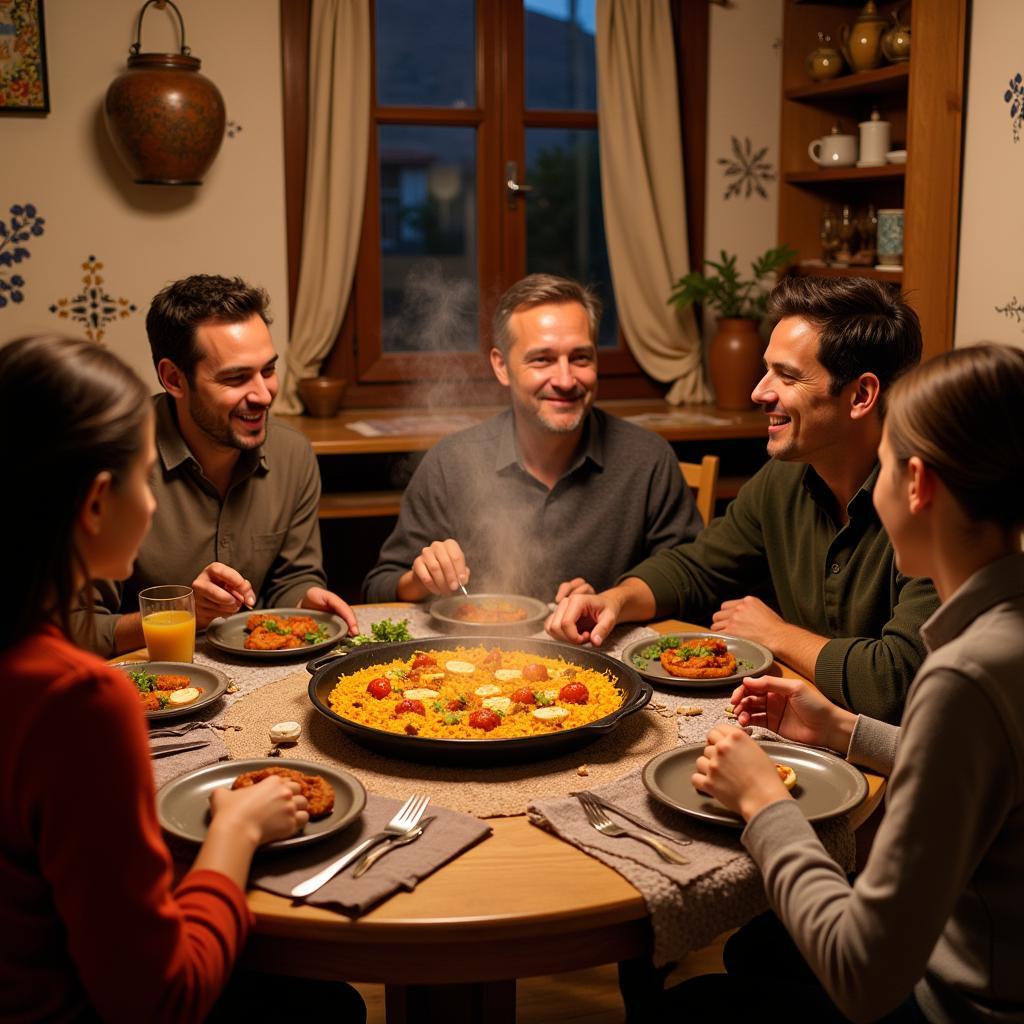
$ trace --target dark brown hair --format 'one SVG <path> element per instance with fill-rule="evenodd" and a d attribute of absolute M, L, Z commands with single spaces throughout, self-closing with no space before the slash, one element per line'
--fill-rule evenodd
<path fill-rule="evenodd" d="M 1010 528 L 1024 524 L 1024 417 L 1021 406 L 1024 395 L 1024 350 L 989 344 L 959 348 L 932 359 L 900 380 L 890 393 L 886 429 L 892 454 L 903 465 L 915 454 L 938 475 L 971 520 L 994 522 Z"/>
<path fill-rule="evenodd" d="M 239 324 L 258 314 L 268 326 L 272 321 L 269 315 L 269 296 L 264 289 L 246 284 L 242 279 L 208 275 L 194 275 L 171 284 L 154 296 L 146 320 L 146 329 L 155 368 L 166 357 L 183 372 L 190 384 L 194 383 L 195 368 L 201 357 L 195 338 L 196 328 L 205 322 Z"/>
<path fill-rule="evenodd" d="M 865 372 L 875 373 L 883 394 L 894 381 L 921 360 L 922 339 L 919 319 L 896 288 L 872 279 L 859 277 L 838 277 L 834 278 L 789 276 L 782 279 L 768 296 L 767 315 L 774 323 L 791 316 L 810 322 L 819 332 L 818 360 L 831 377 L 830 392 L 835 395 Z M 878 407 L 884 411 L 884 401 Z"/>
<path fill-rule="evenodd" d="M 598 296 L 590 289 L 573 280 L 549 274 L 532 274 L 522 279 L 508 289 L 500 298 L 493 319 L 493 344 L 506 359 L 513 341 L 509 327 L 509 319 L 517 311 L 530 309 L 545 304 L 577 303 L 583 307 L 588 319 L 590 338 L 595 344 L 603 305 Z"/>
<path fill-rule="evenodd" d="M 6 585 L 0 591 L 0 649 L 6 648 L 46 622 L 55 620 L 69 633 L 69 617 L 81 581 L 89 576 L 75 541 L 75 521 L 89 488 L 99 473 L 109 471 L 116 487 L 139 455 L 151 409 L 147 388 L 130 368 L 99 344 L 55 336 L 21 337 L 0 349 L 0 434 L 4 439 L 3 468 L 7 497 L 3 502 Z"/>

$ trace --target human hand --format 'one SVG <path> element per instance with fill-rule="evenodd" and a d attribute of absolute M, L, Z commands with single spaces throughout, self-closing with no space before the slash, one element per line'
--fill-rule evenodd
<path fill-rule="evenodd" d="M 308 804 L 297 782 L 278 775 L 271 775 L 254 785 L 235 790 L 215 788 L 210 797 L 212 819 L 219 827 L 246 834 L 257 846 L 293 835 L 309 821 Z"/>
<path fill-rule="evenodd" d="M 205 629 L 214 618 L 235 614 L 244 606 L 251 607 L 255 604 L 256 596 L 249 581 L 233 568 L 219 562 L 214 562 L 205 567 L 191 584 L 194 593 L 197 630 Z"/>
<path fill-rule="evenodd" d="M 743 637 L 765 645 L 775 654 L 778 640 L 777 636 L 778 628 L 785 625 L 784 620 L 774 611 L 758 598 L 749 595 L 739 599 L 725 601 L 719 610 L 714 613 L 711 623 L 711 629 L 716 632 Z"/>
<path fill-rule="evenodd" d="M 556 604 L 567 598 L 576 594 L 595 594 L 594 587 L 581 577 L 576 577 L 574 579 L 562 582 L 558 588 L 554 600 Z"/>
<path fill-rule="evenodd" d="M 411 568 L 413 578 L 427 593 L 437 595 L 447 594 L 458 590 L 460 585 L 468 583 L 470 575 L 462 549 L 454 539 L 450 538 L 442 541 L 436 541 L 423 548 L 420 554 L 415 559 Z"/>
<path fill-rule="evenodd" d="M 849 742 L 856 716 L 834 704 L 812 685 L 803 680 L 771 676 L 746 677 L 732 694 L 732 702 L 737 714 L 737 722 L 742 726 L 756 725 L 764 727 L 789 739 L 802 743 L 825 746 L 845 754 L 849 747 Z"/>
<path fill-rule="evenodd" d="M 580 593 L 563 599 L 545 622 L 545 629 L 553 638 L 579 644 L 589 641 L 596 647 L 600 646 L 614 627 L 621 611 L 622 599 L 616 588 L 600 593 Z"/>
<path fill-rule="evenodd" d="M 354 613 L 350 606 L 337 595 L 332 592 L 320 587 L 310 587 L 300 602 L 299 607 L 306 609 L 326 611 L 339 616 L 346 622 L 350 635 L 356 635 L 360 630 Z"/>
<path fill-rule="evenodd" d="M 713 728 L 708 734 L 703 755 L 697 758 L 691 780 L 696 790 L 711 796 L 728 809 L 738 812 L 748 821 L 761 809 L 771 803 L 790 797 L 771 761 L 755 741 L 740 728 L 730 725 Z"/>

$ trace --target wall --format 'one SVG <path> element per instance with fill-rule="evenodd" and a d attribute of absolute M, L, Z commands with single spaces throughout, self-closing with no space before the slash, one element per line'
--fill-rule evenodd
<path fill-rule="evenodd" d="M 722 249 L 738 255 L 738 266 L 749 277 L 750 261 L 776 245 L 778 206 L 778 147 L 780 135 L 782 0 L 733 0 L 727 8 L 714 3 L 710 8 L 708 127 L 705 256 L 717 260 Z M 705 317 L 705 337 L 714 333 L 712 323 Z"/>
<path fill-rule="evenodd" d="M 288 335 L 278 0 L 178 0 L 191 50 L 225 99 L 230 130 L 208 176 L 200 187 L 134 186 L 107 138 L 101 107 L 108 84 L 123 70 L 143 0 L 105 0 L 99 5 L 67 0 L 47 0 L 45 23 L 51 110 L 50 115 L 0 115 L 0 219 L 10 224 L 12 204 L 33 204 L 44 221 L 42 233 L 24 244 L 31 256 L 14 267 L 0 266 L 0 275 L 24 277 L 23 300 L 0 307 L 0 341 L 40 329 L 95 337 L 125 359 L 156 386 L 143 326 L 151 297 L 169 281 L 196 272 L 236 274 L 265 287 L 271 295 L 275 340 L 281 350 Z M 177 51 L 177 23 L 170 8 L 149 7 L 143 23 L 142 51 Z M 98 300 L 101 323 L 95 327 L 75 319 L 72 306 L 90 308 L 89 299 L 74 301 L 90 285 L 109 298 Z"/>
<path fill-rule="evenodd" d="M 993 341 L 1024 348 L 1024 272 L 1021 260 L 1021 240 L 1024 235 L 1024 209 L 1019 186 L 1024 170 L 1024 58 L 1018 42 L 1024 33 L 1024 6 L 1017 0 L 988 0 L 973 5 L 968 70 L 955 340 L 957 346 L 984 341 Z"/>

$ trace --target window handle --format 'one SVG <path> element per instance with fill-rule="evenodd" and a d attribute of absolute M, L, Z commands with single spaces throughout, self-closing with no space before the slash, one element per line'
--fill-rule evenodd
<path fill-rule="evenodd" d="M 506 163 L 505 180 L 509 209 L 515 209 L 517 196 L 521 195 L 525 198 L 527 194 L 533 191 L 533 186 L 517 182 L 518 172 L 518 166 L 516 161 L 509 161 Z"/>

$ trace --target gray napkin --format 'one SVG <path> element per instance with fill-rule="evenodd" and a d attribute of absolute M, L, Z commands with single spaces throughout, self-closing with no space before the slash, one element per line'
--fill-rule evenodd
<path fill-rule="evenodd" d="M 639 772 L 633 772 L 617 781 L 594 789 L 595 793 L 659 828 L 691 841 L 689 845 L 672 847 L 690 861 L 685 866 L 664 862 L 653 849 L 633 839 L 604 837 L 590 826 L 576 797 L 536 801 L 528 807 L 530 820 L 602 861 L 627 879 L 642 894 L 653 923 L 655 965 L 676 961 L 689 952 L 704 946 L 721 933 L 744 923 L 768 907 L 759 870 L 741 845 L 739 829 L 704 824 L 655 801 L 644 788 Z M 829 853 L 847 870 L 852 870 L 854 853 L 853 836 L 844 817 L 814 826 Z M 611 812 L 611 819 L 629 830 L 636 826 Z"/>
<path fill-rule="evenodd" d="M 473 816 L 429 805 L 426 814 L 435 817 L 419 839 L 386 854 L 357 880 L 351 876 L 358 861 L 348 866 L 304 902 L 355 917 L 401 890 L 412 891 L 419 881 L 491 833 L 491 827 Z M 288 896 L 292 888 L 318 871 L 369 836 L 382 830 L 402 804 L 400 800 L 368 794 L 365 810 L 360 818 L 346 829 L 321 841 L 280 853 L 267 850 L 253 863 L 249 885 L 283 896 Z"/>
<path fill-rule="evenodd" d="M 152 760 L 155 785 L 159 788 L 173 779 L 188 772 L 228 758 L 228 751 L 220 731 L 206 722 L 191 721 L 186 723 L 150 730 L 150 749 L 153 753 L 161 748 L 191 742 L 205 742 L 204 746 L 193 750 Z"/>

